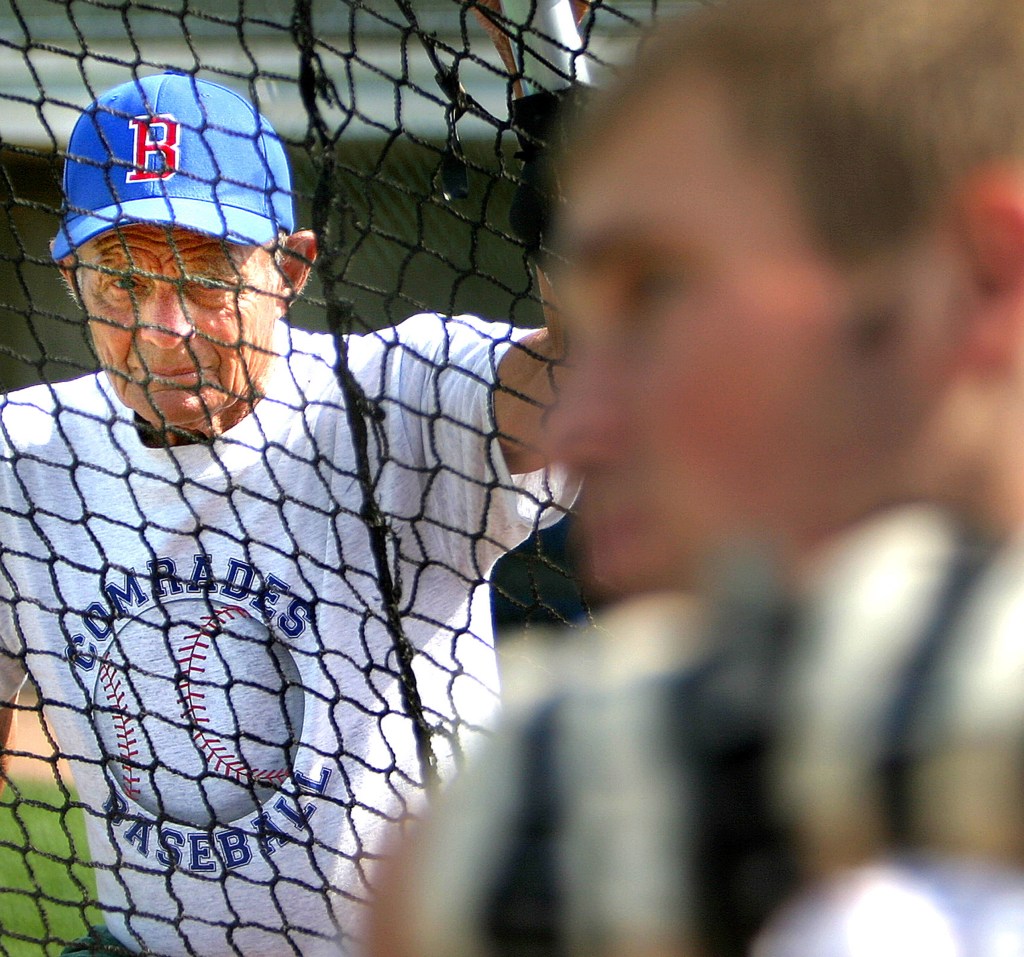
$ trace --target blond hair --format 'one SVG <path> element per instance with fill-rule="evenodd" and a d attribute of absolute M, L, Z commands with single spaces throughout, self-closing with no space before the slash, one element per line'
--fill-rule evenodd
<path fill-rule="evenodd" d="M 597 96 L 563 155 L 563 173 L 595 161 L 601 143 L 621 121 L 670 86 L 708 78 L 724 91 L 739 127 L 754 152 L 768 151 L 787 159 L 811 224 L 818 230 L 824 247 L 843 260 L 854 260 L 895 245 L 932 220 L 961 178 L 990 161 L 1024 162 L 1024 0 L 722 0 L 719 4 L 695 10 L 656 30 L 618 81 Z"/>

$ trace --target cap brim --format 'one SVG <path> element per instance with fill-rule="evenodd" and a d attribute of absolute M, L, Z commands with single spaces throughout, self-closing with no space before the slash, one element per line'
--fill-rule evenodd
<path fill-rule="evenodd" d="M 252 211 L 190 198 L 164 197 L 150 197 L 129 201 L 85 214 L 67 216 L 54 240 L 52 255 L 57 260 L 63 259 L 88 241 L 105 232 L 123 226 L 142 224 L 170 225 L 220 238 L 235 244 L 262 245 L 276 240 L 278 229 L 286 227 Z"/>

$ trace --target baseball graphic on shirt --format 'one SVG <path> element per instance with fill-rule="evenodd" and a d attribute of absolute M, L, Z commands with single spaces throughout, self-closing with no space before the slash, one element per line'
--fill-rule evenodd
<path fill-rule="evenodd" d="M 98 669 L 94 695 L 94 714 L 109 773 L 125 796 L 156 816 L 198 826 L 227 825 L 249 816 L 290 778 L 291 761 L 302 726 L 302 691 L 297 667 L 290 653 L 253 612 L 244 606 L 195 597 L 166 602 L 128 621 L 120 627 Z"/>

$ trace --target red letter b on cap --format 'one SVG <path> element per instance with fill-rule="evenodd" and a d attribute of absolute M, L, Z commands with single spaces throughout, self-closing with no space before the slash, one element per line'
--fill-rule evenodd
<path fill-rule="evenodd" d="M 171 115 L 160 115 L 152 117 L 142 116 L 128 120 L 133 133 L 133 164 L 135 168 L 126 173 L 126 183 L 131 183 L 170 178 L 179 170 L 179 123 Z"/>

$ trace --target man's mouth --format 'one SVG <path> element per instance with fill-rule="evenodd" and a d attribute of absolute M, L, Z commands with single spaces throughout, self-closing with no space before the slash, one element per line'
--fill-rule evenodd
<path fill-rule="evenodd" d="M 208 381 L 202 373 L 193 368 L 188 369 L 166 370 L 149 370 L 142 381 L 148 388 L 158 387 L 193 389 L 204 384 Z"/>

